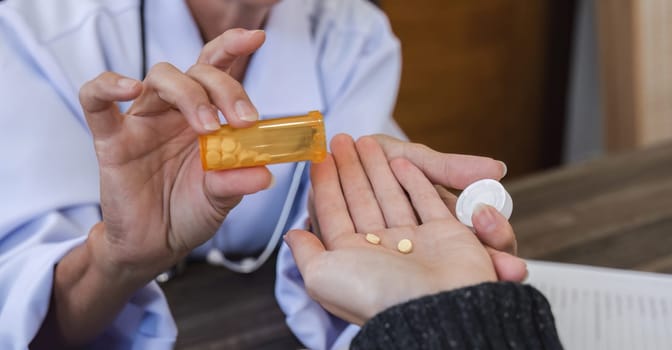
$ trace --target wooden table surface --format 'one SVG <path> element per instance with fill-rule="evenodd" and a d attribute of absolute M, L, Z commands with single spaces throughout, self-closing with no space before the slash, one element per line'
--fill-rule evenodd
<path fill-rule="evenodd" d="M 672 143 L 653 148 L 605 158 L 504 183 L 514 199 L 514 213 L 511 220 L 517 235 L 520 255 L 525 258 L 660 272 L 672 273 Z M 177 349 L 296 349 L 302 347 L 284 323 L 284 317 L 273 297 L 274 264 L 270 262 L 254 275 L 239 275 L 201 263 L 191 263 L 184 274 L 163 285 L 179 329 Z"/>
<path fill-rule="evenodd" d="M 506 185 L 514 201 L 514 213 L 511 219 L 519 244 L 519 255 L 526 258 L 648 271 L 672 273 L 672 143 L 656 147 L 602 159 L 518 180 Z"/>

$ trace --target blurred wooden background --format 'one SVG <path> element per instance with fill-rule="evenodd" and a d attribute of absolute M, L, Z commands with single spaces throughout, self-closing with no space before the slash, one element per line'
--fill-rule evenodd
<path fill-rule="evenodd" d="M 383 0 L 380 5 L 389 17 L 394 31 L 402 42 L 403 60 L 402 82 L 395 117 L 410 138 L 445 152 L 465 153 L 491 156 L 506 162 L 509 168 L 509 178 L 560 164 L 565 115 L 567 76 L 574 10 L 574 0 L 552 1 L 485 0 L 455 1 L 429 0 L 411 3 L 400 0 Z"/>
<path fill-rule="evenodd" d="M 672 2 L 668 0 L 597 0 L 598 32 L 600 55 L 603 109 L 605 116 L 606 146 L 609 151 L 622 151 L 655 144 L 672 139 L 672 39 Z"/>

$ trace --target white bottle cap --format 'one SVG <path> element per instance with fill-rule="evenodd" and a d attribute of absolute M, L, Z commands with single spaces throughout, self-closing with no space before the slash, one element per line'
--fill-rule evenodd
<path fill-rule="evenodd" d="M 483 179 L 475 182 L 465 188 L 457 199 L 456 208 L 456 214 L 459 221 L 469 227 L 473 227 L 472 218 L 473 213 L 477 205 L 481 203 L 489 205 L 495 208 L 505 217 L 509 219 L 511 215 L 513 204 L 510 195 L 498 181 L 490 179 Z"/>

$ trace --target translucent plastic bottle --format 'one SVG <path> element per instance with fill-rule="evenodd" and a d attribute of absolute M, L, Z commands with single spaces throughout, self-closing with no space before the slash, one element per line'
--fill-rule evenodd
<path fill-rule="evenodd" d="M 260 121 L 248 128 L 233 128 L 224 124 L 218 131 L 199 137 L 200 154 L 204 170 L 216 170 L 266 165 L 276 163 L 293 162 L 309 160 L 318 162 L 323 160 L 326 156 L 326 136 L 324 128 L 323 116 L 317 111 L 311 111 L 306 115 L 264 120 Z"/>

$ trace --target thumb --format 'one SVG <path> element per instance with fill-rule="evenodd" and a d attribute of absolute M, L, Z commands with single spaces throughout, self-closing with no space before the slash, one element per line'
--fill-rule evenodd
<path fill-rule="evenodd" d="M 311 262 L 318 258 L 321 254 L 327 252 L 321 241 L 313 234 L 307 231 L 301 230 L 290 230 L 284 237 L 285 242 L 288 244 L 298 268 L 302 276 L 306 276 L 306 271 Z"/>
<path fill-rule="evenodd" d="M 240 201 L 242 196 L 258 192 L 273 186 L 274 178 L 271 172 L 265 167 L 260 166 L 258 167 L 242 168 L 218 171 L 209 171 L 205 173 L 204 184 L 204 191 L 210 202 L 213 206 L 219 209 L 223 209 L 227 212 Z M 198 163 L 195 167 L 201 167 Z"/>

